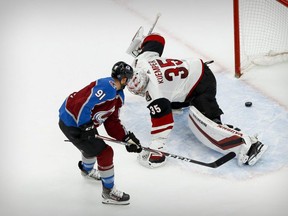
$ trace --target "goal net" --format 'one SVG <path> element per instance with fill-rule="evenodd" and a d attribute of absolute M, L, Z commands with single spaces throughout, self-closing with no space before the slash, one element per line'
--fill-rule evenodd
<path fill-rule="evenodd" d="M 256 65 L 269 65 L 285 61 L 288 61 L 288 0 L 234 0 L 234 32 L 235 54 L 235 76 L 240 77 L 244 72 L 249 70 L 252 67 Z"/>

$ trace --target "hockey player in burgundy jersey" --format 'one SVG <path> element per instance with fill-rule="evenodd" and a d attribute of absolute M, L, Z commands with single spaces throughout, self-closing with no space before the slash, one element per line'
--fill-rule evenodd
<path fill-rule="evenodd" d="M 148 104 L 147 108 L 150 110 L 151 122 L 152 123 L 151 132 L 152 138 L 150 148 L 162 150 L 165 146 L 166 139 L 173 127 L 174 123 L 172 110 L 180 109 L 185 107 L 189 107 L 190 115 L 188 120 L 194 123 L 193 125 L 189 123 L 190 128 L 199 140 L 209 147 L 224 153 L 227 151 L 237 151 L 239 164 L 245 164 L 253 165 L 260 157 L 266 149 L 263 144 L 256 139 L 242 134 L 226 126 L 219 127 L 222 123 L 220 117 L 223 113 L 216 100 L 216 79 L 212 72 L 208 66 L 209 62 L 205 63 L 200 59 L 185 59 L 163 58 L 162 55 L 165 43 L 165 39 L 160 34 L 150 34 L 142 40 L 138 45 L 132 42 L 127 52 L 136 57 L 132 65 L 134 68 L 134 75 L 127 85 L 129 91 L 137 95 L 144 96 Z M 149 167 L 158 167 L 164 164 L 166 159 L 162 153 L 157 154 L 143 150 L 138 157 L 139 162 L 143 165 Z M 207 126 L 202 128 L 203 124 Z M 142 35 L 136 34 L 137 37 Z M 253 162 L 248 161 L 253 159 Z"/>
<path fill-rule="evenodd" d="M 124 94 L 123 90 L 129 80 L 133 75 L 133 71 L 132 67 L 125 63 L 120 61 L 113 65 L 111 77 L 102 78 L 92 82 L 82 89 L 69 95 L 62 105 L 59 111 L 59 127 L 66 136 L 82 153 L 82 161 L 79 161 L 78 165 L 83 176 L 93 179 L 102 181 L 103 189 L 102 195 L 103 199 L 103 203 L 114 204 L 129 204 L 129 195 L 114 188 L 114 178 L 113 149 L 102 140 L 95 138 L 95 134 L 98 134 L 97 127 L 103 124 L 108 135 L 118 140 L 122 140 L 131 144 L 126 147 L 127 151 L 140 153 L 142 149 L 139 141 L 132 132 L 126 130 L 119 118 L 119 111 L 124 103 Z M 98 170 L 93 167 L 97 160 Z"/>

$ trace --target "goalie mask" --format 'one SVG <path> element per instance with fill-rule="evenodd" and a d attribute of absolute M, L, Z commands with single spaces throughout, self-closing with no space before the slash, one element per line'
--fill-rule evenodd
<path fill-rule="evenodd" d="M 134 70 L 134 74 L 130 81 L 127 83 L 127 87 L 130 92 L 136 95 L 144 96 L 146 91 L 147 86 L 149 81 L 149 78 L 146 72 L 142 69 L 135 68 Z"/>

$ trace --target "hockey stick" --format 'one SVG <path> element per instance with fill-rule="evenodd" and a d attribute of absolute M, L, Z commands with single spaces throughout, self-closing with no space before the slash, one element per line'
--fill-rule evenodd
<path fill-rule="evenodd" d="M 233 152 L 230 152 L 216 160 L 216 161 L 209 163 L 207 163 L 195 160 L 181 156 L 153 149 L 145 147 L 142 146 L 142 149 L 148 151 L 156 153 L 161 153 L 166 156 L 169 157 L 192 163 L 208 167 L 212 168 L 216 168 L 220 166 L 234 158 L 237 155 Z M 95 135 L 96 138 L 101 139 L 105 141 L 108 141 L 116 143 L 123 145 L 130 145 L 126 142 L 120 141 L 115 139 L 99 135 Z"/>
<path fill-rule="evenodd" d="M 158 13 L 154 22 L 147 35 L 150 35 L 151 34 L 153 30 L 156 25 L 157 22 L 161 15 L 161 13 Z"/>

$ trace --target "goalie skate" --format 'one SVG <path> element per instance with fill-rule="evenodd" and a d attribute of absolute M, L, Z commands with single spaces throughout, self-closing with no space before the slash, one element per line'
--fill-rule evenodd
<path fill-rule="evenodd" d="M 268 147 L 260 142 L 259 140 L 258 142 L 257 136 L 247 136 L 243 139 L 245 140 L 245 144 L 243 145 L 242 146 L 239 152 L 238 159 L 238 163 L 240 166 L 244 164 L 247 165 L 253 166 L 261 157 L 267 149 Z"/>
<path fill-rule="evenodd" d="M 148 168 L 156 168 L 162 166 L 166 163 L 166 159 L 165 155 L 164 155 L 159 152 L 160 153 L 149 152 L 151 151 L 142 150 L 142 152 L 138 154 L 138 156 L 137 158 L 139 163 L 144 166 Z"/>
<path fill-rule="evenodd" d="M 102 198 L 103 198 L 102 203 L 105 204 L 122 205 L 126 205 L 130 204 L 129 199 L 130 201 L 130 195 L 116 189 L 115 186 L 111 189 L 110 189 L 103 187 Z"/>
<path fill-rule="evenodd" d="M 267 150 L 268 146 L 265 145 L 258 141 L 256 143 L 252 144 L 247 154 L 248 155 L 248 159 L 246 163 L 244 164 L 252 166 L 259 160 L 266 150 Z"/>

